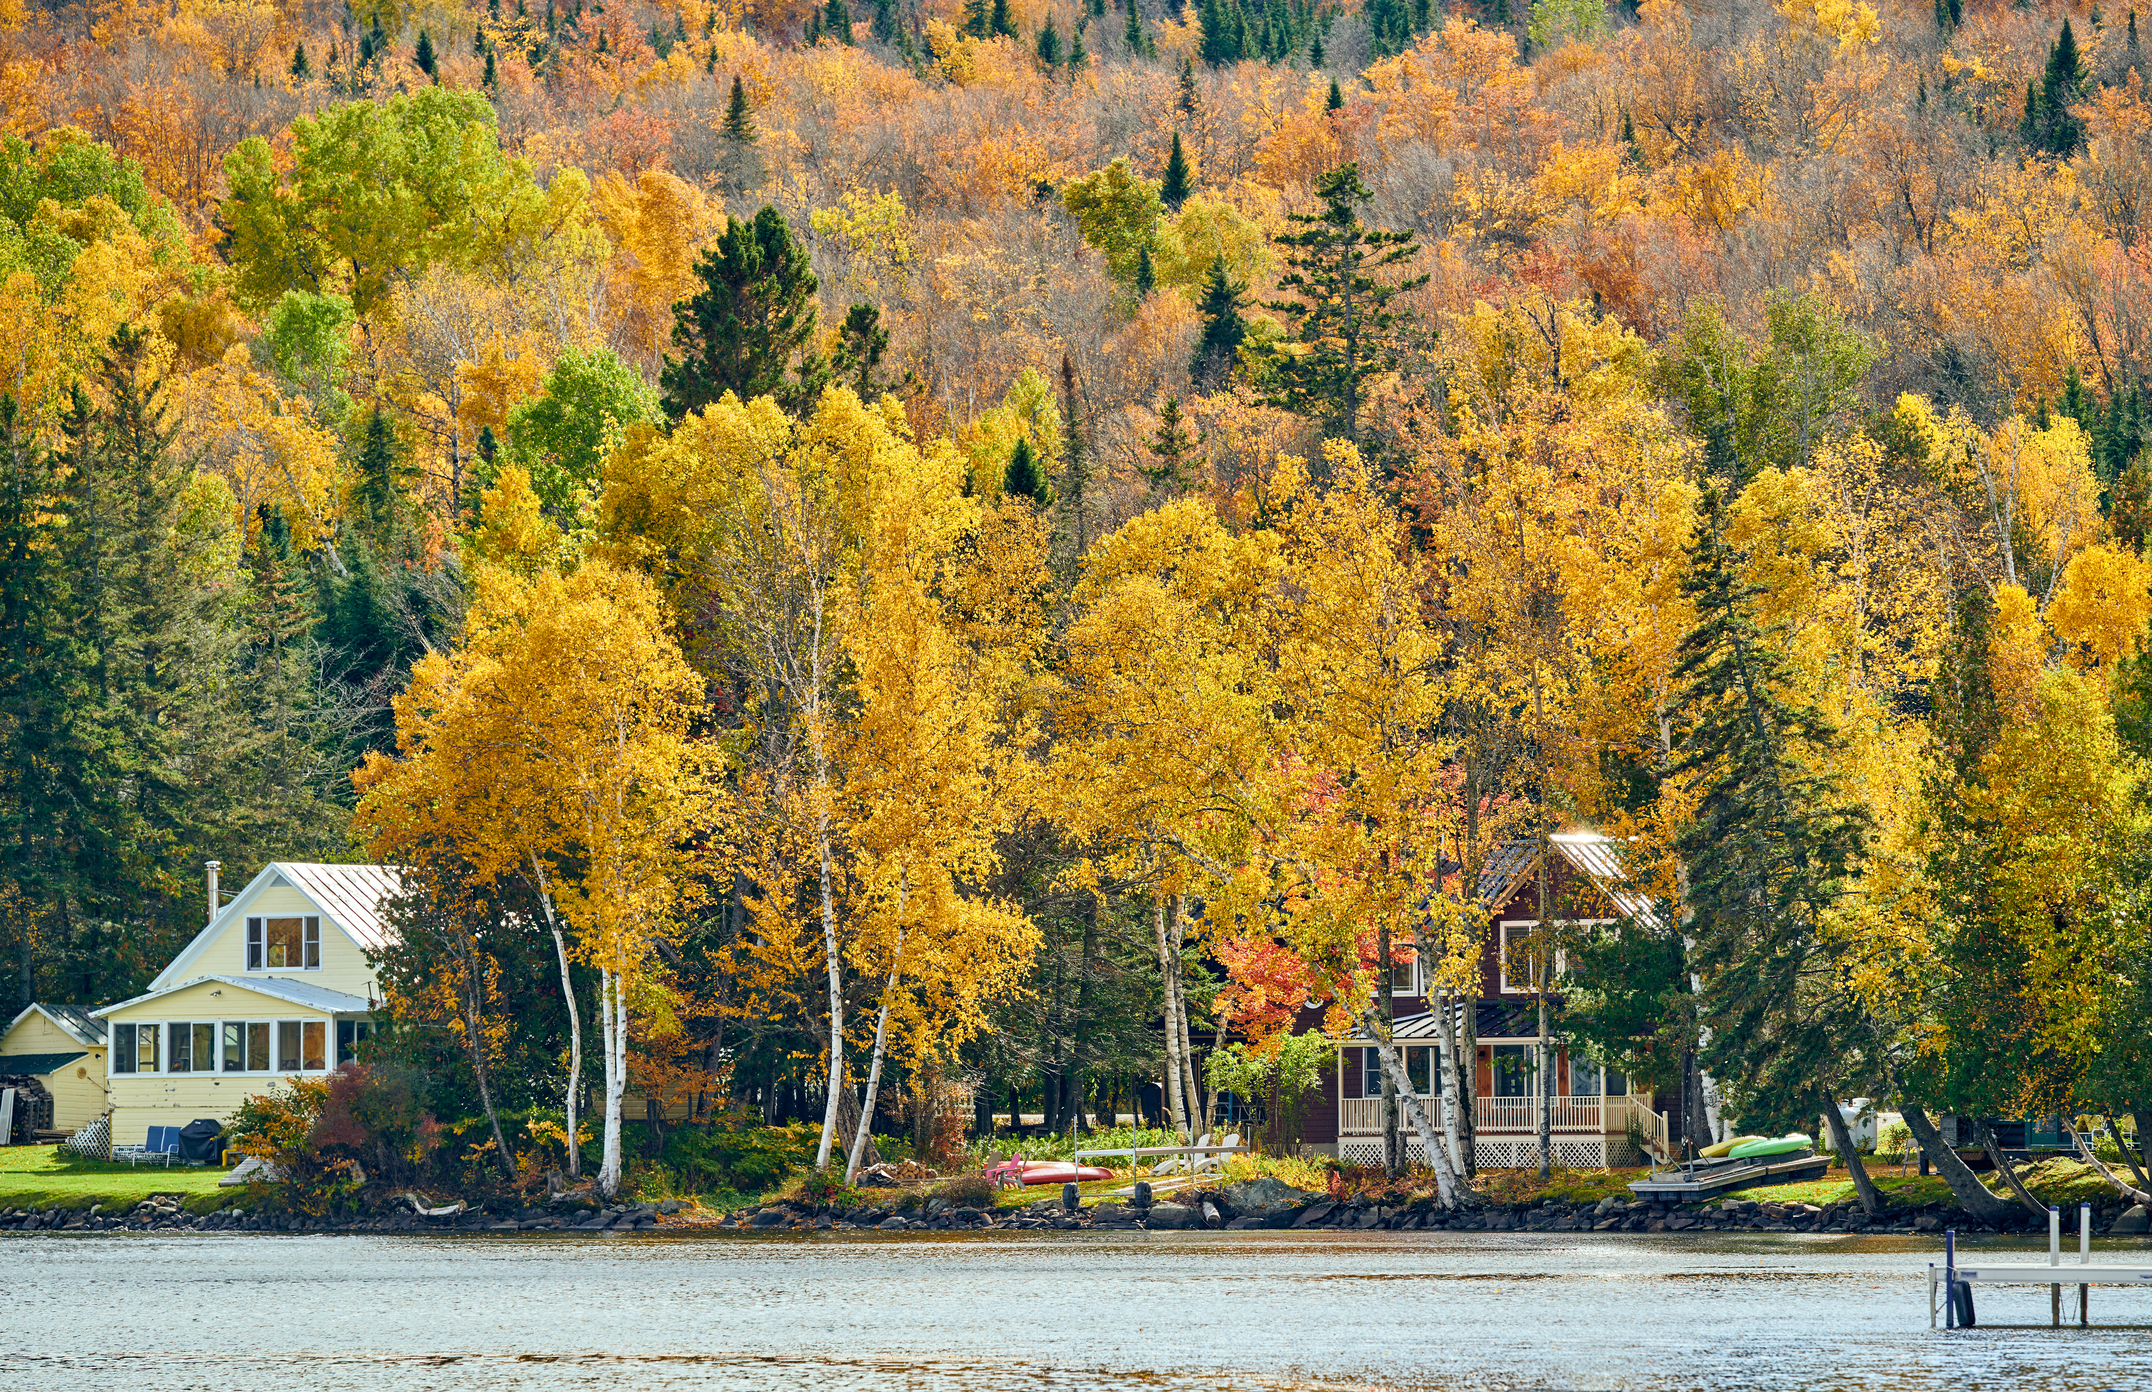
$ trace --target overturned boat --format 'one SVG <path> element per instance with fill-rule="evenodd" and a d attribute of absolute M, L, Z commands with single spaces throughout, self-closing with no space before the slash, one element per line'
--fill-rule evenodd
<path fill-rule="evenodd" d="M 1815 1153 L 1811 1137 L 1795 1132 L 1781 1138 L 1743 1138 L 1711 1147 L 1695 1159 L 1652 1171 L 1647 1177 L 1627 1185 L 1639 1197 L 1678 1200 L 1702 1199 L 1731 1190 L 1821 1179 L 1829 1170 L 1830 1156 Z"/>

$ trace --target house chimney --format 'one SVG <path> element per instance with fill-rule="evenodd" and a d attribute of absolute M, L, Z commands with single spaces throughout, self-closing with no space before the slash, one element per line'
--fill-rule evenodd
<path fill-rule="evenodd" d="M 220 907 L 218 881 L 221 862 L 212 860 L 205 863 L 208 910 L 208 920 L 213 921 Z"/>

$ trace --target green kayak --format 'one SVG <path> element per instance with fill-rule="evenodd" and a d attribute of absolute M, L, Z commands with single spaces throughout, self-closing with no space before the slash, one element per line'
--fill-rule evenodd
<path fill-rule="evenodd" d="M 1811 1147 L 1812 1139 L 1807 1134 L 1793 1133 L 1781 1138 L 1751 1141 L 1733 1148 L 1729 1153 L 1730 1158 L 1742 1159 L 1770 1157 L 1794 1153 Z"/>

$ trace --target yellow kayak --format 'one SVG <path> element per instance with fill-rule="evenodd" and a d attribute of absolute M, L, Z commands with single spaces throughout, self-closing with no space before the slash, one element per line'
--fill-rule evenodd
<path fill-rule="evenodd" d="M 1735 1147 L 1770 1138 L 1752 1135 L 1745 1135 L 1730 1138 L 1707 1147 L 1698 1152 L 1699 1158 L 1725 1158 Z"/>

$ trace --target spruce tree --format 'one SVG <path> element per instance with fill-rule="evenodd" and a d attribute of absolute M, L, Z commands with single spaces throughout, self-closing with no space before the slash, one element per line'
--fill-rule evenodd
<path fill-rule="evenodd" d="M 723 136 L 738 146 L 755 144 L 759 136 L 754 123 L 752 109 L 745 94 L 741 77 L 736 74 L 732 80 L 730 96 L 722 127 Z"/>
<path fill-rule="evenodd" d="M 482 86 L 490 93 L 497 91 L 498 79 L 495 54 L 490 47 L 485 54 L 485 63 L 482 78 Z"/>
<path fill-rule="evenodd" d="M 303 41 L 296 45 L 289 69 L 289 75 L 294 81 L 303 83 L 311 79 L 313 73 Z"/>
<path fill-rule="evenodd" d="M 851 15 L 844 0 L 827 0 L 824 9 L 824 26 L 827 31 L 837 37 L 842 44 L 849 46 L 853 44 Z"/>
<path fill-rule="evenodd" d="M 1309 49 L 1310 68 L 1319 71 L 1326 67 L 1327 60 L 1321 32 L 1318 30 L 1310 41 Z"/>
<path fill-rule="evenodd" d="M 1330 82 L 1325 104 L 1326 112 L 1336 112 L 1342 110 L 1345 104 L 1341 88 L 1338 81 L 1334 77 Z"/>
<path fill-rule="evenodd" d="M 430 78 L 438 82 L 437 61 L 433 45 L 429 33 L 422 29 L 418 38 L 414 58 L 416 66 Z"/>
<path fill-rule="evenodd" d="M 1080 22 L 1072 34 L 1067 61 L 1068 70 L 1072 74 L 1084 68 L 1088 63 L 1088 54 L 1083 41 L 1084 27 Z"/>
<path fill-rule="evenodd" d="M 1199 106 L 1198 91 L 1191 60 L 1184 54 L 1181 60 L 1177 104 L 1177 109 L 1183 116 L 1192 117 L 1197 114 Z"/>
<path fill-rule="evenodd" d="M 874 11 L 871 23 L 871 32 L 876 40 L 885 43 L 892 42 L 897 34 L 897 23 L 894 0 L 875 0 Z"/>
<path fill-rule="evenodd" d="M 876 375 L 889 344 L 889 333 L 880 326 L 879 309 L 873 305 L 856 303 L 850 306 L 840 329 L 839 344 L 831 360 L 832 379 L 848 384 L 862 400 L 874 400 L 889 390 L 892 384 L 884 382 Z M 912 377 L 908 373 L 905 382 L 896 385 L 902 388 L 910 384 Z"/>
<path fill-rule="evenodd" d="M 1320 422 L 1332 434 L 1357 442 L 1365 381 L 1397 367 L 1400 316 L 1388 306 L 1397 293 L 1426 284 L 1426 275 L 1390 283 L 1377 276 L 1413 258 L 1420 250 L 1411 233 L 1366 227 L 1356 208 L 1372 197 L 1353 162 L 1321 176 L 1315 189 L 1324 206 L 1320 213 L 1288 215 L 1301 230 L 1275 238 L 1289 267 L 1277 285 L 1299 298 L 1266 304 L 1286 317 L 1304 352 L 1281 360 L 1279 388 L 1269 403 Z"/>
<path fill-rule="evenodd" d="M 1149 245 L 1147 242 L 1139 248 L 1139 255 L 1133 282 L 1138 301 L 1146 299 L 1152 294 L 1155 288 L 1155 269 Z"/>
<path fill-rule="evenodd" d="M 671 344 L 680 356 L 667 355 L 660 373 L 664 411 L 674 422 L 717 401 L 729 390 L 744 401 L 768 394 L 795 416 L 811 409 L 827 379 L 828 368 L 814 352 L 817 284 L 807 250 L 795 240 L 781 212 L 765 204 L 753 219 L 734 218 L 695 267 L 701 286 L 677 306 Z"/>
<path fill-rule="evenodd" d="M 1050 12 L 1038 35 L 1035 49 L 1037 61 L 1049 73 L 1061 63 L 1060 37 L 1053 17 Z"/>
<path fill-rule="evenodd" d="M 377 545 L 386 546 L 399 528 L 402 495 L 400 449 L 385 414 L 377 407 L 369 414 L 355 463 L 357 479 L 351 498 L 355 519 L 363 532 Z"/>
<path fill-rule="evenodd" d="M 1139 0 L 1128 0 L 1127 16 L 1124 31 L 1124 41 L 1130 58 L 1155 55 L 1141 25 Z M 997 0 L 998 4 L 1006 0 Z"/>
<path fill-rule="evenodd" d="M 1199 54 L 1207 65 L 1215 67 L 1237 61 L 1240 55 L 1233 40 L 1231 22 L 1220 0 L 1202 0 L 1197 16 L 1200 35 Z"/>
<path fill-rule="evenodd" d="M 1726 540 L 1727 499 L 1715 482 L 1699 501 L 1699 524 L 1683 589 L 1695 607 L 1696 623 L 1677 648 L 1678 710 L 1684 732 L 1675 774 L 1693 778 L 1701 799 L 1677 843 L 1687 873 L 1686 902 L 1703 1042 L 1698 1064 L 1729 1086 L 1746 1125 L 1783 1127 L 1812 1118 L 1833 1099 L 1849 1057 L 1860 1045 L 1865 1013 L 1831 972 L 1821 928 L 1864 856 L 1868 827 L 1865 810 L 1843 793 L 1830 769 L 1838 734 L 1801 694 L 1779 635 L 1761 630 L 1755 615 L 1760 588 L 1743 577 L 1741 559 Z"/>
<path fill-rule="evenodd" d="M 1185 156 L 1181 134 L 1175 131 L 1159 194 L 1161 202 L 1169 211 L 1178 213 L 1193 192 L 1188 164 Z"/>
<path fill-rule="evenodd" d="M 1199 391 L 1214 392 L 1225 389 L 1238 362 L 1238 351 L 1248 332 L 1241 310 L 1245 287 L 1232 282 L 1228 275 L 1224 256 L 1214 257 L 1204 293 L 1198 307 L 1205 325 L 1193 355 L 1190 370 L 1191 382 Z"/>
<path fill-rule="evenodd" d="M 994 0 L 989 23 L 989 36 L 1015 39 L 1016 31 L 1008 5 L 1008 0 Z"/>
<path fill-rule="evenodd" d="M 1168 396 L 1160 411 L 1158 429 L 1146 443 L 1146 447 L 1158 462 L 1149 466 L 1138 465 L 1139 470 L 1154 491 L 1173 496 L 1185 493 L 1194 482 L 1190 461 L 1196 443 L 1186 429 L 1178 397 Z"/>
<path fill-rule="evenodd" d="M 1019 437 L 1005 471 L 1003 490 L 1005 495 L 1025 497 L 1041 507 L 1050 501 L 1050 491 L 1028 439 Z"/>

